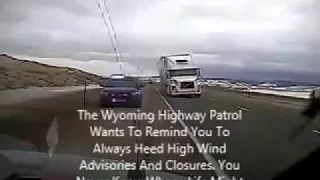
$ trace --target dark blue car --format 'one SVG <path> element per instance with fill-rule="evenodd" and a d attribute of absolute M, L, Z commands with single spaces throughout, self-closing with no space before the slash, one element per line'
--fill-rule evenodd
<path fill-rule="evenodd" d="M 129 78 L 111 78 L 106 81 L 106 82 L 103 89 L 101 90 L 100 95 L 100 107 L 104 108 L 111 107 L 126 107 L 137 108 L 141 108 L 142 100 L 142 91 L 140 87 L 140 85 L 135 79 Z"/>

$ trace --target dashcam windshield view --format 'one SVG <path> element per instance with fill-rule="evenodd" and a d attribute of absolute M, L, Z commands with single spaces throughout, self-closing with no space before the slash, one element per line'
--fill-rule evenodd
<path fill-rule="evenodd" d="M 53 180 L 287 180 L 319 179 L 320 145 L 320 37 L 320 3 L 315 0 L 111 0 L 0 0 L 0 180 L 34 179 Z"/>

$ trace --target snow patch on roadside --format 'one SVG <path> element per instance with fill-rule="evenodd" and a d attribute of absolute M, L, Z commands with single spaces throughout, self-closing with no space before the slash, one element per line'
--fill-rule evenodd
<path fill-rule="evenodd" d="M 273 84 L 269 84 L 265 83 L 258 86 L 251 86 L 250 84 L 240 83 L 232 83 L 228 81 L 224 80 L 209 80 L 206 82 L 202 84 L 210 87 L 214 87 L 214 86 L 226 88 L 236 90 L 236 91 L 249 92 L 249 91 L 255 93 L 267 94 L 281 96 L 298 98 L 303 99 L 309 99 L 311 91 L 317 87 L 315 87 L 310 86 L 310 87 L 304 86 L 300 86 L 280 87 L 276 86 L 278 85 Z"/>
<path fill-rule="evenodd" d="M 303 99 L 309 99 L 310 95 L 310 92 L 300 92 L 284 91 L 268 90 L 261 90 L 257 89 L 253 89 L 249 91 L 251 92 L 265 94 L 275 95 L 289 97 L 293 97 Z"/>

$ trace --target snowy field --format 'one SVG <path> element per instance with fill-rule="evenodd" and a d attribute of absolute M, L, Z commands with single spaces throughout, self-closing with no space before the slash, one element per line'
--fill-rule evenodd
<path fill-rule="evenodd" d="M 312 91 L 306 92 L 302 92 L 286 91 L 280 91 L 271 89 L 267 90 L 261 89 L 253 89 L 249 91 L 251 92 L 264 94 L 268 94 L 281 96 L 292 97 L 304 99 L 309 99 L 310 96 L 310 92 Z"/>
<path fill-rule="evenodd" d="M 293 97 L 303 99 L 309 99 L 311 91 L 317 87 L 305 86 L 299 86 L 283 87 L 279 87 L 275 84 L 261 84 L 257 86 L 252 86 L 248 84 L 242 83 L 236 83 L 234 84 L 224 80 L 208 80 L 208 82 L 203 83 L 204 85 L 211 86 L 217 86 L 240 91 L 244 92 L 248 92 L 248 91 L 256 93 L 266 94 L 282 96 L 289 97 Z"/>

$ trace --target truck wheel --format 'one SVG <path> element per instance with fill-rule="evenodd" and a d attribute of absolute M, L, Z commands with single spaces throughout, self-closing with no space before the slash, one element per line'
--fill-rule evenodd
<path fill-rule="evenodd" d="M 166 93 L 166 88 L 162 86 L 161 85 L 160 91 L 162 95 L 165 95 Z"/>
<path fill-rule="evenodd" d="M 171 95 L 169 87 L 166 87 L 165 92 L 166 90 L 166 95 L 170 97 L 171 97 Z"/>

